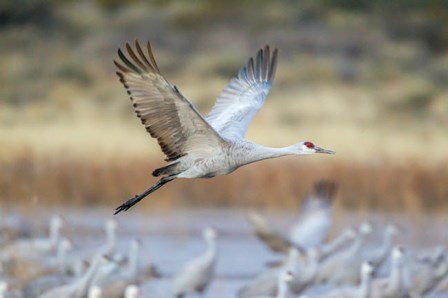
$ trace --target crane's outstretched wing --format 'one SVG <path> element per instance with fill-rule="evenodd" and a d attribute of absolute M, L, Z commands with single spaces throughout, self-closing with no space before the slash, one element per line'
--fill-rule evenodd
<path fill-rule="evenodd" d="M 118 55 L 123 64 L 113 61 L 119 70 L 117 73 L 131 99 L 135 111 L 140 120 L 152 137 L 157 138 L 159 144 L 166 157 L 166 161 L 173 161 L 188 153 L 205 154 L 220 148 L 223 140 L 218 134 L 204 119 L 190 102 L 172 85 L 161 75 L 153 55 L 149 41 L 147 45 L 147 57 L 144 53 L 137 40 L 135 44 L 136 54 L 127 42 L 126 47 L 130 61 L 119 48 Z"/>
<path fill-rule="evenodd" d="M 276 252 L 287 253 L 291 247 L 294 247 L 294 245 L 286 236 L 282 234 L 278 231 L 268 222 L 266 218 L 259 213 L 255 211 L 250 211 L 247 215 L 248 220 L 252 226 L 257 237 L 267 246 L 273 251 Z M 301 251 L 303 250 L 299 247 L 296 247 Z"/>
<path fill-rule="evenodd" d="M 315 211 L 319 212 L 323 210 L 331 210 L 334 198 L 337 191 L 337 185 L 334 181 L 320 180 L 313 185 L 313 189 L 311 193 L 307 194 L 303 201 L 300 212 L 301 215 L 308 215 Z"/>
<path fill-rule="evenodd" d="M 206 119 L 215 130 L 225 137 L 232 139 L 239 138 L 243 138 L 247 130 L 249 124 L 257 112 L 262 106 L 267 95 L 272 85 L 277 64 L 277 49 L 275 49 L 271 57 L 269 45 L 258 51 L 256 58 L 250 58 L 248 62 L 230 82 L 217 98 L 216 102 Z"/>
<path fill-rule="evenodd" d="M 302 204 L 297 218 L 290 230 L 290 239 L 295 243 L 307 249 L 314 247 L 320 247 L 324 242 L 328 235 L 332 222 L 332 206 L 333 200 L 336 190 L 336 186 L 335 182 L 322 180 L 315 183 L 315 184 L 312 192 L 306 196 Z"/>

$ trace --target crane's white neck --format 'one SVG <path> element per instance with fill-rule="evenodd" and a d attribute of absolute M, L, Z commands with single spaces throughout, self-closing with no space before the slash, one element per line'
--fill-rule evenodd
<path fill-rule="evenodd" d="M 139 256 L 140 244 L 135 241 L 131 245 L 131 249 L 129 255 L 128 274 L 130 279 L 134 281 L 136 281 L 138 276 L 138 262 Z"/>
<path fill-rule="evenodd" d="M 342 247 L 354 238 L 354 232 L 350 231 L 351 230 L 346 230 L 341 233 L 338 237 L 329 243 L 323 246 L 321 250 L 321 257 L 324 258 L 330 255 L 337 250 Z"/>
<path fill-rule="evenodd" d="M 50 223 L 50 233 L 49 237 L 50 243 L 52 247 L 56 247 L 58 245 L 60 233 L 60 229 L 61 227 L 59 222 L 55 219 L 53 219 Z"/>
<path fill-rule="evenodd" d="M 104 248 L 104 253 L 107 255 L 113 253 L 115 249 L 116 243 L 116 233 L 115 228 L 111 227 L 112 226 L 107 226 L 106 229 L 106 244 Z"/>
<path fill-rule="evenodd" d="M 286 278 L 284 273 L 281 273 L 278 278 L 278 292 L 276 298 L 282 298 L 291 297 L 292 295 L 289 285 L 289 281 Z"/>
<path fill-rule="evenodd" d="M 301 267 L 300 265 L 301 263 L 300 256 L 300 252 L 295 248 L 291 248 L 289 252 L 286 266 L 287 270 L 293 274 L 297 276 L 299 275 Z"/>
<path fill-rule="evenodd" d="M 378 258 L 379 259 L 374 261 L 381 262 L 385 259 L 391 250 L 392 249 L 394 234 L 387 230 L 385 230 L 384 233 L 383 237 L 383 241 L 382 245 L 379 250 Z"/>
<path fill-rule="evenodd" d="M 58 267 L 61 273 L 65 274 L 66 273 L 67 265 L 67 260 L 66 262 L 67 257 L 67 253 L 69 249 L 70 249 L 66 243 L 62 242 L 59 245 L 56 258 Z"/>
<path fill-rule="evenodd" d="M 281 298 L 288 297 L 289 291 L 288 286 L 286 282 L 282 280 L 280 280 L 278 286 L 278 293 L 277 298 Z"/>
<path fill-rule="evenodd" d="M 251 142 L 246 142 L 244 145 L 237 147 L 234 153 L 234 157 L 238 164 L 240 166 L 262 160 L 267 159 L 275 158 L 290 155 L 305 155 L 311 153 L 305 152 L 300 150 L 300 144 L 296 144 L 291 146 L 279 148 L 275 148 L 264 146 L 259 145 Z"/>
<path fill-rule="evenodd" d="M 353 255 L 357 255 L 361 250 L 365 243 L 366 237 L 367 235 L 361 232 L 360 232 L 353 243 L 352 242 L 352 246 L 347 250 L 347 254 L 351 256 Z"/>
<path fill-rule="evenodd" d="M 391 271 L 390 274 L 389 281 L 391 285 L 394 290 L 398 290 L 401 288 L 402 278 L 403 272 L 402 274 L 403 268 L 402 260 L 401 258 L 397 259 L 393 258 L 392 263 Z"/>
<path fill-rule="evenodd" d="M 360 294 L 359 297 L 367 298 L 369 295 L 371 287 L 371 273 L 369 272 L 362 272 L 361 281 L 361 283 L 358 289 Z"/>
<path fill-rule="evenodd" d="M 209 261 L 211 262 L 215 262 L 216 257 L 217 253 L 217 249 L 216 240 L 215 238 L 208 237 L 204 240 L 206 240 L 206 244 L 207 246 L 205 255 L 205 259 L 211 260 Z"/>
<path fill-rule="evenodd" d="M 316 252 L 309 253 L 308 257 L 306 269 L 303 273 L 300 279 L 306 283 L 311 282 L 316 276 L 317 275 L 320 263 L 319 262 L 319 255 L 316 250 Z"/>
<path fill-rule="evenodd" d="M 77 290 L 77 295 L 78 293 L 79 297 L 83 297 L 87 295 L 88 290 L 88 286 L 93 278 L 98 268 L 103 261 L 104 256 L 100 255 L 95 258 L 90 265 L 90 266 L 83 276 L 74 284 Z"/>

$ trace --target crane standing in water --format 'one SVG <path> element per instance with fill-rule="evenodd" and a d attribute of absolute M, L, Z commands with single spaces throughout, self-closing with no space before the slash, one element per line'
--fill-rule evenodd
<path fill-rule="evenodd" d="M 154 58 L 149 41 L 147 45 L 147 56 L 138 41 L 135 41 L 135 52 L 127 42 L 126 49 L 130 59 L 119 49 L 117 53 L 122 63 L 114 62 L 118 69 L 117 73 L 131 99 L 135 112 L 151 136 L 157 139 L 162 151 L 166 156 L 167 165 L 154 171 L 153 176 L 163 176 L 159 181 L 145 191 L 116 208 L 115 214 L 127 210 L 151 193 L 167 183 L 177 178 L 208 178 L 229 174 L 244 165 L 261 160 L 288 155 L 305 155 L 319 153 L 333 154 L 336 152 L 315 146 L 311 141 L 305 141 L 283 148 L 273 148 L 259 145 L 244 139 L 249 124 L 262 105 L 272 85 L 277 64 L 277 48 L 271 55 L 269 46 L 259 50 L 255 58 L 250 58 L 248 62 L 230 82 L 217 98 L 215 105 L 204 119 L 190 101 L 183 96 L 176 87 L 168 82 L 161 74 Z"/>

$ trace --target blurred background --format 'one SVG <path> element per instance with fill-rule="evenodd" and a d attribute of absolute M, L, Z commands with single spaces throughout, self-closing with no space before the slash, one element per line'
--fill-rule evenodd
<path fill-rule="evenodd" d="M 369 220 L 382 227 L 389 222 L 399 223 L 406 244 L 429 245 L 446 243 L 448 194 L 448 2 L 443 0 L 412 1 L 316 0 L 291 1 L 219 0 L 131 0 L 1 0 L 0 5 L 0 203 L 2 215 L 21 214 L 32 223 L 36 233 L 43 233 L 48 215 L 59 212 L 70 224 L 65 232 L 82 245 L 98 246 L 102 222 L 111 216 L 115 207 L 156 182 L 151 172 L 165 163 L 155 139 L 151 139 L 135 115 L 125 90 L 118 80 L 112 60 L 117 59 L 117 49 L 137 39 L 144 43 L 150 39 L 160 70 L 203 114 L 207 114 L 220 91 L 258 49 L 268 44 L 279 49 L 279 63 L 273 87 L 264 105 L 250 126 L 247 138 L 261 144 L 276 147 L 286 146 L 302 140 L 309 140 L 322 147 L 335 150 L 338 154 L 303 157 L 288 157 L 251 164 L 227 176 L 201 180 L 177 180 L 159 190 L 132 209 L 114 218 L 121 222 L 119 246 L 124 249 L 132 236 L 142 237 L 151 258 L 169 276 L 188 259 L 202 250 L 199 230 L 208 225 L 216 226 L 224 252 L 218 266 L 221 283 L 214 283 L 213 297 L 232 297 L 242 280 L 238 276 L 252 277 L 272 255 L 257 242 L 246 220 L 246 210 L 255 209 L 266 215 L 284 232 L 291 223 L 306 193 L 322 178 L 338 184 L 329 236 L 334 237 L 343 227 Z M 165 297 L 167 280 L 162 279 L 158 297 Z M 230 282 L 221 275 L 233 276 Z"/>
<path fill-rule="evenodd" d="M 6 1 L 0 3 L 1 56 L 0 91 L 0 201 L 4 204 L 27 207 L 41 205 L 98 205 L 111 207 L 140 192 L 156 180 L 149 174 L 164 163 L 156 141 L 149 137 L 135 116 L 125 91 L 118 81 L 113 63 L 117 49 L 127 42 L 150 40 L 162 73 L 205 114 L 212 106 L 216 96 L 249 57 L 266 44 L 280 48 L 279 65 L 273 87 L 267 100 L 250 127 L 247 138 L 263 144 L 280 147 L 305 139 L 336 151 L 336 156 L 291 157 L 257 163 L 241 169 L 231 175 L 210 180 L 178 181 L 154 193 L 140 208 L 160 209 L 206 207 L 252 207 L 285 209 L 295 206 L 316 180 L 322 178 L 334 180 L 340 185 L 336 204 L 342 209 L 373 209 L 435 212 L 446 209 L 448 190 L 448 132 L 448 4 L 444 1 L 355 1 L 351 0 L 245 1 L 196 0 L 148 1 L 88 0 L 80 1 L 34 0 Z"/>

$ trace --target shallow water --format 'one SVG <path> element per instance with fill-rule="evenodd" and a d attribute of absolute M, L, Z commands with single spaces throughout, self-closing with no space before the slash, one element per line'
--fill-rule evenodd
<path fill-rule="evenodd" d="M 137 208 L 115 216 L 111 215 L 112 209 L 73 209 L 57 210 L 68 222 L 62 233 L 72 239 L 76 247 L 96 249 L 103 244 L 105 237 L 102 228 L 105 221 L 109 218 L 115 218 L 118 222 L 118 249 L 125 253 L 131 239 L 138 238 L 143 242 L 142 263 L 153 263 L 162 274 L 164 278 L 147 280 L 143 284 L 143 297 L 169 297 L 170 277 L 190 259 L 202 253 L 204 246 L 201 234 L 202 229 L 209 226 L 216 228 L 219 235 L 218 239 L 219 255 L 216 271 L 216 276 L 204 297 L 235 297 L 237 290 L 263 270 L 265 263 L 279 259 L 280 256 L 271 252 L 260 242 L 254 236 L 242 210 L 192 210 L 170 211 L 142 211 Z M 409 216 L 402 214 L 371 213 L 368 217 L 358 213 L 340 213 L 334 220 L 332 235 L 336 234 L 344 227 L 358 224 L 368 218 L 378 230 L 372 242 L 379 238 L 381 227 L 388 222 L 395 222 L 401 227 L 402 235 L 398 241 L 405 247 L 420 249 L 438 244 L 447 244 L 447 235 L 445 228 L 448 220 L 442 216 Z M 274 212 L 264 214 L 281 230 L 287 232 L 287 228 L 294 220 L 294 213 Z M 36 229 L 42 232 L 45 226 L 45 218 L 50 214 L 46 211 L 35 212 Z"/>

